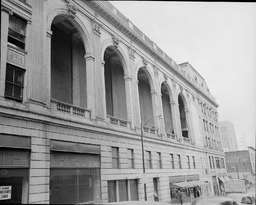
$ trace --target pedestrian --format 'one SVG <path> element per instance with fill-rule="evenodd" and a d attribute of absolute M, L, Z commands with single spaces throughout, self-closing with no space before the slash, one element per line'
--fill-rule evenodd
<path fill-rule="evenodd" d="M 181 192 L 179 188 L 177 191 L 177 197 L 179 200 L 181 204 L 182 205 L 183 205 L 183 198 L 181 197 L 183 197 Z"/>
<path fill-rule="evenodd" d="M 158 195 L 156 191 L 155 190 L 153 197 L 154 197 L 154 201 L 158 201 Z"/>

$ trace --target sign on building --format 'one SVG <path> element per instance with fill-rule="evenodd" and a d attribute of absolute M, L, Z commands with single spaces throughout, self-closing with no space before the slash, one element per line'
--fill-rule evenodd
<path fill-rule="evenodd" d="M 11 199 L 11 194 L 12 186 L 0 186 L 0 200 L 6 200 Z"/>

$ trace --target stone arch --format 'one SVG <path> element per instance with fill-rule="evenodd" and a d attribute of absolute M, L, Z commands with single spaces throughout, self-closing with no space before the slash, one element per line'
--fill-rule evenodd
<path fill-rule="evenodd" d="M 50 31 L 51 31 L 51 26 L 54 19 L 56 17 L 60 15 L 68 16 L 67 17 L 67 19 L 74 25 L 82 39 L 84 45 L 85 53 L 88 54 L 93 54 L 93 45 L 91 39 L 91 38 L 87 29 L 80 19 L 77 15 L 75 17 L 70 15 L 70 13 L 66 5 L 56 5 L 50 9 L 47 15 L 46 21 L 47 27 L 47 32 Z"/>
<path fill-rule="evenodd" d="M 120 47 L 119 45 L 118 48 L 114 46 L 113 41 L 112 39 L 106 39 L 108 40 L 104 40 L 101 47 L 101 59 L 103 63 L 104 59 L 104 56 L 106 49 L 110 47 L 112 49 L 113 49 L 118 56 L 122 64 L 122 67 L 124 72 L 124 76 L 130 76 L 130 72 L 128 68 L 127 63 L 128 61 L 124 51 Z"/>
<path fill-rule="evenodd" d="M 165 132 L 167 135 L 167 137 L 170 137 L 170 135 L 174 135 L 176 131 L 174 127 L 174 118 L 175 120 L 173 105 L 172 107 L 171 103 L 173 100 L 172 92 L 171 89 L 166 80 L 162 80 L 159 87 L 160 87 L 161 98 L 162 106 L 162 112 L 164 121 L 164 126 Z"/>
<path fill-rule="evenodd" d="M 154 81 L 153 78 L 154 75 L 150 72 L 149 68 L 144 65 L 142 61 L 141 61 L 137 63 L 136 68 L 135 74 L 137 82 L 138 80 L 138 74 L 140 69 L 142 69 L 146 74 L 148 78 L 151 90 L 155 90 L 156 92 L 155 88 L 156 90 L 156 86 Z"/>

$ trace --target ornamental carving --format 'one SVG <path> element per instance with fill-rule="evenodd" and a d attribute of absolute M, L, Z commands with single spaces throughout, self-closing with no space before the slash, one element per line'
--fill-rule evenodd
<path fill-rule="evenodd" d="M 75 17 L 76 14 L 78 9 L 77 8 L 75 5 L 70 2 L 68 2 L 67 5 L 69 14 L 73 17 Z"/>
<path fill-rule="evenodd" d="M 166 82 L 168 79 L 167 73 L 166 75 L 164 72 L 164 78 Z"/>
<path fill-rule="evenodd" d="M 173 79 L 172 79 L 172 83 L 175 88 L 177 84 L 177 82 Z"/>
<path fill-rule="evenodd" d="M 95 33 L 99 35 L 101 34 L 100 30 L 102 26 L 96 19 L 92 19 L 92 26 Z"/>
<path fill-rule="evenodd" d="M 129 52 L 129 56 L 134 59 L 135 59 L 135 56 L 136 50 L 129 46 L 128 48 Z"/>
<path fill-rule="evenodd" d="M 158 69 L 156 65 L 153 65 L 154 74 L 157 76 L 159 75 L 159 67 Z"/>
<path fill-rule="evenodd" d="M 148 62 L 143 56 L 142 59 L 144 66 L 147 66 L 148 64 Z"/>
<path fill-rule="evenodd" d="M 115 47 L 118 47 L 120 41 L 118 37 L 114 36 L 112 36 L 113 43 Z"/>

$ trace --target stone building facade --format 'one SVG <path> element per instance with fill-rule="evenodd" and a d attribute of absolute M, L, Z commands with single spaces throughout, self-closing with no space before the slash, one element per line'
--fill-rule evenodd
<path fill-rule="evenodd" d="M 0 81 L 0 171 L 0 187 L 8 193 L 1 196 L 2 202 L 25 203 L 91 203 L 130 200 L 154 200 L 153 194 L 157 193 L 159 201 L 169 202 L 175 198 L 174 190 L 178 187 L 200 187 L 202 195 L 220 194 L 218 178 L 226 175 L 224 156 L 219 136 L 218 123 L 217 103 L 211 94 L 203 77 L 188 63 L 177 64 L 130 21 L 107 1 L 37 0 L 2 0 L 1 5 L 1 58 Z"/>

